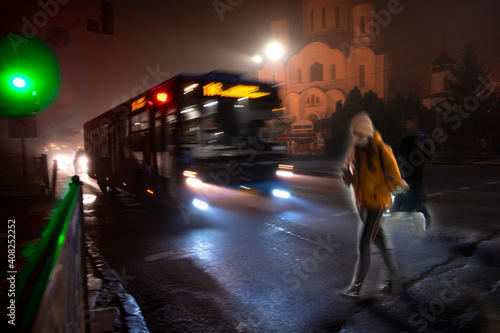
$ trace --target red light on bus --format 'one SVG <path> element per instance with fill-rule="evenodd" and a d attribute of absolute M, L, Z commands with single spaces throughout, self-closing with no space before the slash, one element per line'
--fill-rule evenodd
<path fill-rule="evenodd" d="M 163 103 L 167 101 L 168 97 L 168 95 L 166 93 L 162 92 L 161 93 L 157 93 L 156 98 L 159 102 L 163 102 Z"/>

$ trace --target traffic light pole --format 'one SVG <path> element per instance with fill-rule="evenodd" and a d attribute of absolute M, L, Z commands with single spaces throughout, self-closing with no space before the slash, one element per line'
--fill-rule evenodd
<path fill-rule="evenodd" d="M 21 133 L 21 147 L 22 155 L 23 175 L 23 182 L 24 186 L 28 186 L 28 179 L 27 168 L 26 157 L 25 138 L 24 132 L 25 126 L 25 121 L 23 118 L 20 131 Z"/>

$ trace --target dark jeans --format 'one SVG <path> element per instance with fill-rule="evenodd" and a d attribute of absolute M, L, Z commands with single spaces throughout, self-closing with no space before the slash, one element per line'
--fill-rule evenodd
<path fill-rule="evenodd" d="M 382 217 L 383 211 L 384 210 L 374 211 L 363 210 L 359 212 L 363 225 L 358 244 L 358 260 L 354 279 L 352 283 L 363 283 L 369 268 L 371 260 L 372 246 L 373 242 L 379 248 L 392 278 L 397 278 L 397 269 L 392 250 L 388 246 L 386 234 L 380 225 Z"/>

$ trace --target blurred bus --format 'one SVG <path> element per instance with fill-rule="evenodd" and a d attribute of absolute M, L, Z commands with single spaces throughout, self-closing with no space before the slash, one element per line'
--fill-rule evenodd
<path fill-rule="evenodd" d="M 85 154 L 88 160 L 88 175 L 96 180 L 103 193 L 119 188 L 137 195 L 146 202 L 152 200 L 174 205 L 186 200 L 206 203 L 207 197 L 198 188 L 205 184 L 222 187 L 254 189 L 258 192 L 285 197 L 289 195 L 277 173 L 284 149 L 276 142 L 272 126 L 273 110 L 279 106 L 277 88 L 271 85 L 244 80 L 236 75 L 214 72 L 202 75 L 181 74 L 170 79 L 89 121 L 84 124 Z"/>

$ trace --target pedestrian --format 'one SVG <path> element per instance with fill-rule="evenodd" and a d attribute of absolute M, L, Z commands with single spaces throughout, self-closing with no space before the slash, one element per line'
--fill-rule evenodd
<path fill-rule="evenodd" d="M 400 171 L 403 178 L 409 186 L 410 190 L 406 193 L 402 193 L 395 196 L 393 207 L 393 212 L 406 212 L 410 213 L 417 212 L 421 214 L 423 218 L 422 228 L 424 232 L 429 229 L 431 222 L 431 217 L 428 211 L 426 203 L 429 201 L 424 185 L 425 168 L 429 157 L 423 150 L 424 135 L 419 130 L 418 118 L 414 115 L 405 115 L 402 120 L 404 133 L 400 143 L 397 160 L 400 167 Z"/>
<path fill-rule="evenodd" d="M 390 206 L 392 202 L 391 192 L 405 191 L 408 187 L 401 176 L 394 156 L 390 147 L 384 143 L 380 134 L 374 128 L 371 120 L 365 112 L 361 112 L 352 119 L 351 126 L 351 133 L 353 137 L 353 143 L 347 155 L 342 175 L 343 183 L 352 187 L 354 200 L 362 223 L 358 241 L 358 259 L 351 285 L 341 293 L 348 296 L 358 297 L 369 268 L 373 242 L 378 247 L 388 268 L 389 274 L 379 286 L 385 292 L 394 291 L 400 287 L 400 283 L 396 265 L 391 248 L 388 243 L 386 234 L 381 226 L 381 221 L 383 214 Z"/>

